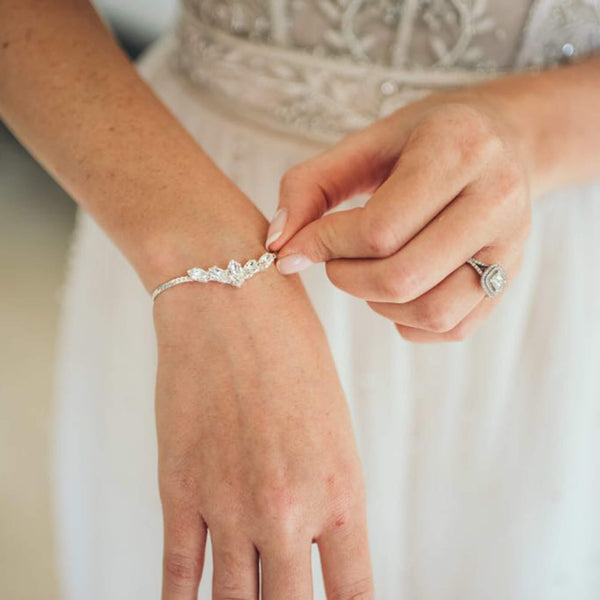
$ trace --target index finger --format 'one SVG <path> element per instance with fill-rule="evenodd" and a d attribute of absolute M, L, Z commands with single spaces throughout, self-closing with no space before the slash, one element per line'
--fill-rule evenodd
<path fill-rule="evenodd" d="M 312 262 L 326 261 L 338 258 L 384 258 L 392 255 L 407 243 L 450 203 L 454 200 L 475 176 L 475 165 L 462 163 L 453 145 L 445 141 L 436 140 L 431 136 L 424 136 L 408 143 L 393 171 L 364 206 L 331 212 L 310 223 L 296 233 L 279 251 L 279 260 L 290 254 L 302 254 Z"/>

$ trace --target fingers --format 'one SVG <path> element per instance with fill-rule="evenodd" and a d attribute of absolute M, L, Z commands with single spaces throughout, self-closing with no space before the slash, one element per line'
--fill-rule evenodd
<path fill-rule="evenodd" d="M 380 134 L 381 124 L 353 133 L 336 145 L 313 158 L 297 165 L 288 170 L 281 180 L 278 209 L 286 209 L 285 223 L 280 219 L 270 227 L 267 237 L 267 249 L 277 251 L 299 230 L 345 200 L 364 192 L 371 192 L 383 181 L 393 166 L 394 158 L 393 152 L 382 152 L 383 140 Z M 398 130 L 394 137 L 395 145 L 402 144 L 407 132 Z"/>
<path fill-rule="evenodd" d="M 450 330 L 469 314 L 484 299 L 485 295 L 479 284 L 475 279 L 476 274 L 470 266 L 466 265 L 460 267 L 439 284 L 418 298 L 406 303 L 380 302 L 366 302 L 372 310 L 397 324 L 432 332 L 445 332 Z"/>
<path fill-rule="evenodd" d="M 462 168 L 454 148 L 438 136 L 424 135 L 418 128 L 409 140 L 393 172 L 367 203 L 362 217 L 364 221 L 360 236 L 355 235 L 351 238 L 353 242 L 352 254 L 333 253 L 329 258 L 352 257 L 387 257 L 401 248 L 462 192 L 478 173 L 472 164 Z"/>
<path fill-rule="evenodd" d="M 501 185 L 499 178 L 490 181 L 480 180 L 469 186 L 416 236 L 395 254 L 385 259 L 342 259 L 331 261 L 327 264 L 327 274 L 336 287 L 369 301 L 406 303 L 420 296 L 435 286 L 482 248 L 498 243 L 498 236 L 513 240 L 523 240 L 529 229 L 525 202 L 520 189 L 511 189 Z"/>
<path fill-rule="evenodd" d="M 291 600 L 312 600 L 312 580 L 311 549 L 312 543 L 310 539 L 298 540 L 292 544 L 282 544 L 276 548 L 270 549 L 261 549 L 260 561 L 261 565 L 261 583 L 263 600 L 277 600 L 285 598 Z"/>
<path fill-rule="evenodd" d="M 455 273 L 429 293 L 414 301 L 405 305 L 369 303 L 374 310 L 393 321 L 400 335 L 409 342 L 423 343 L 454 342 L 463 340 L 472 335 L 492 312 L 502 297 L 489 298 L 484 295 L 479 282 L 479 276 L 468 264 L 459 268 Z M 487 264 L 496 261 L 505 266 L 509 274 L 508 286 L 519 270 L 522 262 L 522 253 L 504 249 L 492 248 L 475 256 Z M 470 278 L 474 283 L 469 285 L 466 279 Z M 469 310 L 470 301 L 476 304 Z M 505 257 L 498 261 L 499 256 Z"/>
<path fill-rule="evenodd" d="M 464 264 L 430 290 L 416 299 L 406 303 L 376 302 L 368 302 L 369 306 L 376 312 L 400 325 L 436 333 L 449 332 L 461 322 L 482 302 L 489 304 L 491 300 L 487 299 L 480 283 L 480 277 L 470 265 Z M 490 248 L 476 254 L 475 258 L 489 264 L 497 262 L 505 268 L 510 279 L 515 276 L 522 258 L 522 253 L 516 244 Z"/>
<path fill-rule="evenodd" d="M 440 122 L 440 118 L 430 117 L 415 127 L 390 174 L 361 211 L 340 211 L 314 221 L 315 216 L 284 245 L 277 245 L 280 259 L 292 254 L 301 254 L 314 263 L 338 258 L 383 257 L 393 254 L 412 238 L 471 182 L 475 180 L 487 155 L 495 151 L 497 146 L 488 143 L 484 134 L 475 135 L 471 126 L 469 136 L 465 136 L 464 123 L 457 119 Z M 355 177 L 353 173 L 344 171 L 349 179 Z M 443 126 L 444 135 L 439 135 L 438 128 Z"/>
<path fill-rule="evenodd" d="M 383 302 L 406 303 L 420 296 L 440 282 L 460 265 L 470 258 L 490 240 L 490 234 L 485 219 L 477 219 L 477 200 L 472 196 L 459 198 L 449 206 L 422 231 L 399 251 L 388 258 L 378 259 L 339 259 L 327 263 L 327 274 L 332 283 L 346 292 L 369 301 Z"/>
<path fill-rule="evenodd" d="M 301 254 L 314 263 L 339 258 L 386 257 L 394 253 L 411 239 L 455 197 L 468 182 L 465 171 L 456 170 L 464 176 L 443 177 L 444 171 L 438 164 L 417 167 L 420 151 L 407 151 L 408 158 L 401 157 L 399 165 L 372 197 L 365 206 L 331 213 L 309 223 L 294 235 L 292 239 L 280 249 L 278 260 L 292 254 Z"/>
<path fill-rule="evenodd" d="M 411 327 L 400 324 L 395 324 L 399 334 L 408 341 L 416 343 L 426 343 L 457 342 L 462 341 L 471 336 L 490 315 L 500 300 L 498 297 L 483 300 L 461 321 L 450 330 L 439 333 Z"/>
<path fill-rule="evenodd" d="M 250 539 L 233 530 L 217 531 L 211 528 L 211 542 L 213 554 L 213 573 L 212 594 L 213 600 L 229 600 L 233 598 L 237 600 L 254 600 L 258 598 L 259 589 L 258 552 Z"/>
<path fill-rule="evenodd" d="M 345 513 L 337 516 L 329 527 L 317 538 L 327 597 L 334 600 L 369 599 L 374 598 L 374 590 L 369 550 L 366 520 L 362 514 L 354 514 Z"/>
<path fill-rule="evenodd" d="M 192 600 L 196 599 L 203 566 L 206 540 L 206 525 L 198 512 L 193 510 L 179 511 L 165 511 L 164 524 L 163 586 L 162 595 L 162 600 Z"/>

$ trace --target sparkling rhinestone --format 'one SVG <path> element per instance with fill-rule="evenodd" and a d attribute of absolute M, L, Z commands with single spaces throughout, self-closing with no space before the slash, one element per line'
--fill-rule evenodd
<path fill-rule="evenodd" d="M 272 253 L 267 252 L 262 255 L 258 260 L 258 264 L 260 269 L 265 269 L 269 267 L 273 262 L 274 258 L 274 254 Z"/>
<path fill-rule="evenodd" d="M 253 276 L 257 271 L 258 273 L 259 269 L 258 262 L 254 259 L 249 259 L 245 264 L 243 268 L 244 271 L 247 277 Z"/>
<path fill-rule="evenodd" d="M 209 268 L 210 279 L 214 281 L 218 281 L 224 283 L 229 283 L 229 276 L 227 271 L 215 266 Z"/>
<path fill-rule="evenodd" d="M 239 277 L 242 273 L 242 267 L 240 263 L 232 259 L 228 264 L 228 271 L 233 275 Z"/>
<path fill-rule="evenodd" d="M 244 273 L 242 267 L 240 263 L 232 259 L 228 264 L 227 270 L 229 275 L 229 279 L 232 284 L 238 287 L 241 286 L 244 280 Z"/>
<path fill-rule="evenodd" d="M 204 282 L 210 280 L 210 274 L 203 269 L 199 268 L 192 268 L 187 271 L 188 276 L 196 281 Z"/>
<path fill-rule="evenodd" d="M 573 44 L 567 42 L 562 46 L 561 51 L 564 57 L 572 57 L 575 53 L 575 48 Z"/>
<path fill-rule="evenodd" d="M 397 90 L 397 86 L 394 81 L 387 80 L 383 82 L 382 81 L 380 88 L 382 93 L 387 96 L 394 94 Z"/>
<path fill-rule="evenodd" d="M 490 278 L 490 282 L 494 287 L 499 288 L 504 283 L 504 279 L 503 275 L 499 272 L 495 274 Z"/>

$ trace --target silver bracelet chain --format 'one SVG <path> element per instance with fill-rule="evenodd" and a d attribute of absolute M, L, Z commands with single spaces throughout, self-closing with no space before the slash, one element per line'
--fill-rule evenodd
<path fill-rule="evenodd" d="M 158 295 L 170 288 L 183 283 L 200 282 L 208 282 L 213 281 L 239 287 L 248 279 L 249 279 L 259 272 L 265 270 L 274 262 L 275 254 L 270 252 L 266 252 L 257 259 L 250 259 L 243 266 L 238 262 L 234 260 L 230 260 L 226 269 L 215 266 L 210 267 L 206 270 L 201 268 L 195 267 L 188 270 L 187 275 L 174 278 L 161 284 L 154 289 L 151 295 L 153 302 Z"/>

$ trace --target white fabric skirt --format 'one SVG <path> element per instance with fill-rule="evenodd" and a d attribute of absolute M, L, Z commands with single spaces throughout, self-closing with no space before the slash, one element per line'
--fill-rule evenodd
<path fill-rule="evenodd" d="M 600 231 L 600 185 L 565 190 L 537 201 L 523 267 L 493 314 L 474 337 L 456 344 L 415 345 L 400 338 L 392 324 L 329 283 L 322 265 L 316 265 L 301 275 L 325 328 L 351 409 L 367 486 L 370 539 L 378 599 L 443 600 L 597 600 L 600 596 Z M 65 600 L 123 600 L 160 598 L 162 525 L 157 485 L 153 398 L 156 360 L 150 301 L 133 270 L 89 216 L 79 211 L 65 292 L 58 368 L 55 473 L 60 572 Z M 217 163 L 270 218 L 276 208 L 279 179 L 286 169 L 322 149 L 317 143 L 272 131 L 217 108 L 202 91 L 168 68 L 168 44 L 163 38 L 138 63 L 141 74 Z M 209 550 L 199 598 L 210 599 L 211 560 Z M 315 599 L 324 598 L 317 552 L 314 545 Z"/>

